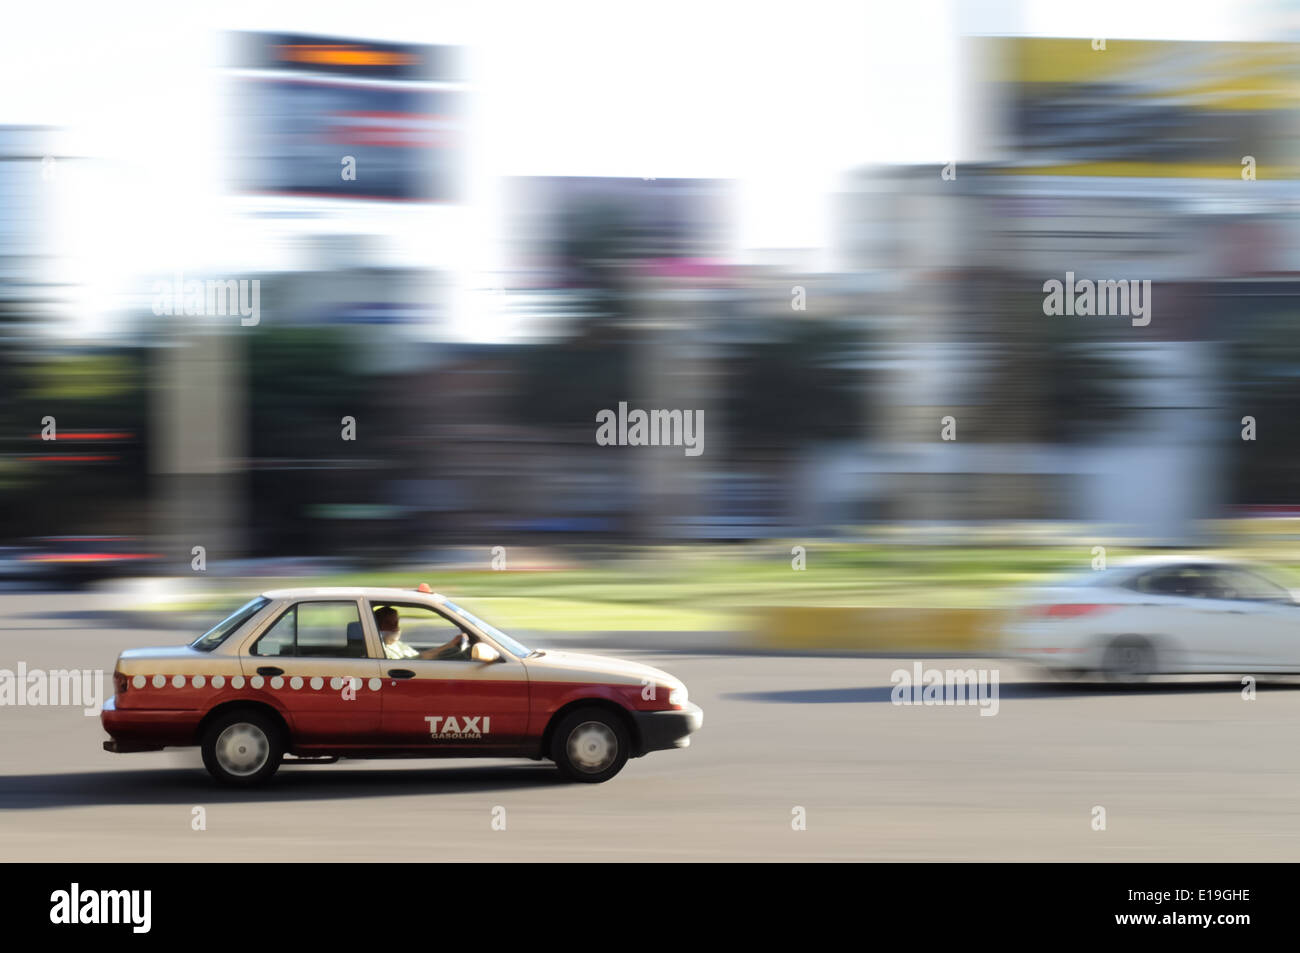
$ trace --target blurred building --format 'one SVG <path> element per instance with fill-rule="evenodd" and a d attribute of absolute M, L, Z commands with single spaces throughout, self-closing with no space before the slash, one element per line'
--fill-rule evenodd
<path fill-rule="evenodd" d="M 432 253 L 413 266 L 410 254 L 388 257 L 388 232 L 411 231 L 425 207 L 461 201 L 464 188 L 463 105 L 466 86 L 457 48 L 278 33 L 243 33 L 230 36 L 229 88 L 233 131 L 230 189 L 251 227 L 278 235 L 283 268 L 237 276 L 260 284 L 262 314 L 252 328 L 230 318 L 158 322 L 167 345 L 158 349 L 160 387 L 154 404 L 159 434 L 152 457 L 159 484 L 157 529 L 177 553 L 203 543 L 211 558 L 289 552 L 386 552 L 383 531 L 409 510 L 397 499 L 414 478 L 420 453 L 402 436 L 419 433 L 428 411 L 401 382 L 436 369 L 433 342 L 447 335 L 452 264 Z M 346 420 L 354 421 L 355 439 L 345 439 Z"/>
<path fill-rule="evenodd" d="M 1149 541 L 1190 541 L 1200 521 L 1234 500 L 1229 456 L 1248 408 L 1232 407 L 1227 356 L 1256 295 L 1279 296 L 1300 274 L 1300 245 L 1290 213 L 1298 201 L 1295 92 L 1300 85 L 1292 47 L 1280 45 L 1110 42 L 1099 51 L 1086 39 L 971 39 L 992 106 L 975 142 L 984 162 L 866 170 L 849 181 L 844 198 L 842 245 L 851 269 L 882 275 L 879 303 L 893 356 L 885 433 L 861 464 L 892 516 L 911 519 L 1083 519 Z M 1045 280 L 1150 280 L 1154 310 L 1148 327 L 1121 318 L 1047 316 L 1042 312 Z M 940 441 L 941 417 L 956 418 L 957 440 Z"/>
<path fill-rule="evenodd" d="M 59 183 L 59 163 L 64 157 L 55 155 L 55 130 L 45 127 L 23 126 L 0 126 L 0 301 L 7 304 L 22 303 L 26 312 L 22 323 L 36 322 L 42 314 L 48 315 L 56 279 L 54 264 L 58 251 L 52 223 L 55 217 L 56 193 Z"/>

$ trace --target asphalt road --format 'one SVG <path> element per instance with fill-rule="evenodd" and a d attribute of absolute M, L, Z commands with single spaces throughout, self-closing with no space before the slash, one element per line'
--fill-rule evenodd
<path fill-rule="evenodd" d="M 1242 700 L 1238 679 L 1180 679 L 1134 689 L 1055 683 L 1027 668 L 994 660 L 925 661 L 926 667 L 999 668 L 1001 680 L 998 715 L 982 717 L 976 707 L 897 706 L 890 703 L 890 674 L 912 660 L 667 654 L 611 645 L 609 653 L 648 662 L 682 677 L 705 712 L 705 725 L 690 748 L 632 760 L 617 778 L 603 785 L 564 784 L 549 763 L 486 761 L 374 761 L 282 769 L 268 789 L 233 793 L 211 783 L 193 751 L 108 755 L 98 719 L 69 708 L 0 707 L 0 861 L 522 860 L 1205 860 L 1280 861 L 1300 858 L 1300 679 L 1262 683 L 1255 701 Z M 0 595 L 0 668 L 103 668 L 108 674 L 122 648 L 183 641 L 157 632 L 116 629 L 93 617 L 82 597 Z M 1096 806 L 1106 810 L 1106 830 L 1092 829 Z M 192 829 L 195 807 L 204 808 L 206 830 Z M 797 806 L 806 812 L 806 830 L 791 828 Z M 492 828 L 495 809 L 504 808 L 505 830 Z"/>

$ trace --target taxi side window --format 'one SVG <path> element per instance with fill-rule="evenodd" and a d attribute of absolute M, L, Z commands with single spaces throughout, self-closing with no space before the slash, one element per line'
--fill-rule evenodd
<path fill-rule="evenodd" d="M 400 639 L 405 644 L 418 651 L 442 646 L 463 631 L 461 627 L 427 606 L 395 603 L 384 603 L 398 610 L 399 616 Z M 471 642 L 476 640 L 471 635 Z"/>
<path fill-rule="evenodd" d="M 258 640 L 252 648 L 252 654 L 258 656 L 340 658 L 363 658 L 368 656 L 358 608 L 354 601 L 342 602 L 303 602 L 290 607 Z"/>
<path fill-rule="evenodd" d="M 251 649 L 251 654 L 258 656 L 293 656 L 296 639 L 296 606 L 287 610 L 257 641 Z"/>

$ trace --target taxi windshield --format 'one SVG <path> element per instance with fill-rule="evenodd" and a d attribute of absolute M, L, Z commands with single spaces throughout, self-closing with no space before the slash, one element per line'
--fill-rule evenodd
<path fill-rule="evenodd" d="M 240 607 L 192 643 L 191 647 L 203 651 L 211 651 L 221 644 L 227 637 L 238 629 L 249 619 L 270 602 L 267 598 L 259 596 Z"/>
<path fill-rule="evenodd" d="M 464 618 L 490 636 L 505 649 L 517 657 L 524 658 L 531 654 L 531 650 L 517 641 L 506 635 L 491 624 L 487 623 L 468 611 L 447 600 L 443 604 L 453 612 Z"/>

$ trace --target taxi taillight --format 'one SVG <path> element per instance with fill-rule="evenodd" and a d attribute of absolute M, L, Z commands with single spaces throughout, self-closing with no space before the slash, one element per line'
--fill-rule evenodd
<path fill-rule="evenodd" d="M 1032 616 L 1060 619 L 1074 618 L 1113 608 L 1112 604 L 1084 603 L 1061 603 L 1035 606 L 1030 609 L 1028 614 Z"/>

